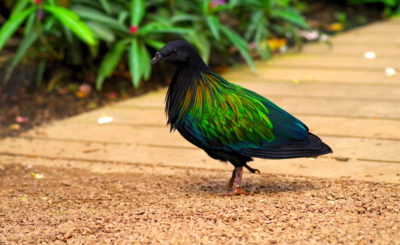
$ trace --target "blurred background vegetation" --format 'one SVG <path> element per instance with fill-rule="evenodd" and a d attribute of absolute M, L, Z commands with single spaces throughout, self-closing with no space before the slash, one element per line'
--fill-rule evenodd
<path fill-rule="evenodd" d="M 15 54 L 4 75 L 4 82 L 9 81 L 14 70 L 24 57 L 37 61 L 36 84 L 41 85 L 48 63 L 61 62 L 69 67 L 84 71 L 93 71 L 96 75 L 96 88 L 100 89 L 106 79 L 112 76 L 120 63 L 126 63 L 134 87 L 138 89 L 141 81 L 149 80 L 151 73 L 150 59 L 154 51 L 161 48 L 169 39 L 185 39 L 196 47 L 205 61 L 209 61 L 211 53 L 220 55 L 232 62 L 231 55 L 238 53 L 250 67 L 254 69 L 253 58 L 258 57 L 265 59 L 269 58 L 272 52 L 289 42 L 298 47 L 302 42 L 302 37 L 308 39 L 317 39 L 321 33 L 314 33 L 302 14 L 310 3 L 298 0 L 180 0 L 60 0 L 19 0 L 17 1 L 5 1 L 4 6 L 2 26 L 0 30 L 0 50 L 3 49 L 9 39 L 14 36 L 20 38 Z M 383 15 L 391 16 L 400 13 L 400 0 L 349 0 L 347 4 L 364 4 L 378 2 L 383 4 Z M 337 13 L 337 30 L 342 29 L 347 19 L 346 13 Z M 67 75 L 64 71 L 53 75 L 57 79 L 50 79 L 49 89 L 53 88 L 58 80 Z"/>
<path fill-rule="evenodd" d="M 100 94 L 94 90 L 104 89 L 99 98 L 86 101 L 83 105 L 84 109 L 72 109 L 73 114 L 83 110 L 95 108 L 103 103 L 103 98 L 111 99 L 120 98 L 166 84 L 171 74 L 168 65 L 153 68 L 150 64 L 151 56 L 169 40 L 184 39 L 197 48 L 204 60 L 217 70 L 242 61 L 255 70 L 253 59 L 268 59 L 273 54 L 286 52 L 288 48 L 300 49 L 303 42 L 318 41 L 328 41 L 331 34 L 384 18 L 400 15 L 400 0 L 350 0 L 328 1 L 297 0 L 90 0 L 2 0 L 0 4 L 0 80 L 1 103 L 8 106 L 6 112 L 0 111 L 4 116 L 11 111 L 12 117 L 0 116 L 0 122 L 6 122 L 18 116 L 24 109 L 8 110 L 22 101 L 36 101 L 46 109 L 59 102 L 46 102 L 52 97 L 45 94 L 55 93 L 54 99 L 58 101 L 61 95 L 71 96 L 75 99 L 81 99 Z M 62 106 L 75 100 L 69 98 L 61 102 Z M 148 80 L 155 81 L 150 86 L 143 82 Z"/>

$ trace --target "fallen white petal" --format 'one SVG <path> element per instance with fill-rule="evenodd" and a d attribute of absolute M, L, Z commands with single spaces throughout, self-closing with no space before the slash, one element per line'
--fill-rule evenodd
<path fill-rule="evenodd" d="M 376 57 L 376 53 L 372 51 L 369 51 L 364 53 L 364 58 L 369 59 L 375 59 Z"/>
<path fill-rule="evenodd" d="M 97 122 L 99 123 L 97 124 L 107 124 L 112 122 L 113 120 L 113 118 L 108 116 L 105 116 L 98 118 Z"/>
<path fill-rule="evenodd" d="M 385 71 L 386 75 L 390 77 L 395 75 L 396 74 L 396 70 L 395 69 L 391 67 L 387 67 L 386 69 L 385 67 Z"/>

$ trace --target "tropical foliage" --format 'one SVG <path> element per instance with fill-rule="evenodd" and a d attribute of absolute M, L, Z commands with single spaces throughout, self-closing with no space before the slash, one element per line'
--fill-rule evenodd
<path fill-rule="evenodd" d="M 387 16 L 400 16 L 400 0 L 349 0 L 349 3 L 352 4 L 365 4 L 376 3 L 380 3 L 384 5 L 384 14 Z"/>
<path fill-rule="evenodd" d="M 259 57 L 268 58 L 270 54 L 269 46 L 265 44 L 271 35 L 282 36 L 295 39 L 299 29 L 307 29 L 308 25 L 296 8 L 299 3 L 295 0 L 177 0 L 24 0 L 19 0 L 14 4 L 9 19 L 0 27 L 0 51 L 5 45 L 7 40 L 17 34 L 23 37 L 14 58 L 7 71 L 5 80 L 9 79 L 13 71 L 24 56 L 28 55 L 39 61 L 37 77 L 38 84 L 42 80 L 46 64 L 55 60 L 97 71 L 96 87 L 100 89 L 106 79 L 112 76 L 115 70 L 121 62 L 128 63 L 134 87 L 138 87 L 141 81 L 149 79 L 151 73 L 150 56 L 169 40 L 179 38 L 185 39 L 196 47 L 207 62 L 212 51 L 223 54 L 234 48 L 253 70 L 253 58 L 250 52 L 249 44 L 254 43 Z"/>

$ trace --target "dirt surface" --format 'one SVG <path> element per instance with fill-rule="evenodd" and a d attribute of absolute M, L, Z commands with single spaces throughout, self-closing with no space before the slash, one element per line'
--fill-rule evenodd
<path fill-rule="evenodd" d="M 136 165 L 127 166 L 130 170 L 124 173 L 118 172 L 124 167 L 109 163 L 91 163 L 91 168 L 99 170 L 95 172 L 74 168 L 77 163 L 65 163 L 65 167 L 49 167 L 21 164 L 20 159 L 11 160 L 0 165 L 0 243 L 7 244 L 204 244 L 322 244 L 332 243 L 353 244 L 400 244 L 400 185 L 343 180 L 325 179 L 262 174 L 258 175 L 245 174 L 245 188 L 253 194 L 248 196 L 232 197 L 221 197 L 230 174 L 228 171 Z"/>

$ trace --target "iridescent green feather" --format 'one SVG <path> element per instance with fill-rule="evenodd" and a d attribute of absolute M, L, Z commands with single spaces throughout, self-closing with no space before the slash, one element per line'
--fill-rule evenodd
<path fill-rule="evenodd" d="M 216 74 L 212 73 L 201 73 L 201 79 L 194 81 L 191 90 L 182 102 L 181 107 L 181 114 L 178 120 L 188 120 L 193 128 L 195 133 L 205 144 L 224 147 L 229 146 L 233 147 L 245 144 L 248 147 L 256 147 L 265 142 L 270 142 L 274 140 L 273 126 L 268 116 L 269 111 L 263 103 L 264 98 L 240 86 L 228 82 Z"/>

